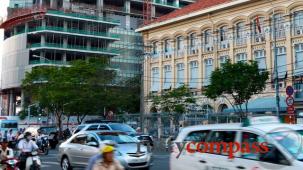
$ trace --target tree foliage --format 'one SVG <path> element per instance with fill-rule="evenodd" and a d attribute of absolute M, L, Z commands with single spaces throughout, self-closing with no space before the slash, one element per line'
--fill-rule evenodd
<path fill-rule="evenodd" d="M 52 113 L 56 116 L 57 124 L 61 128 L 62 115 L 71 116 L 78 116 L 78 122 L 80 123 L 84 119 L 86 115 L 93 114 L 95 115 L 103 113 L 104 108 L 109 108 L 119 110 L 130 108 L 137 104 L 134 100 L 128 100 L 124 95 L 130 95 L 135 89 L 134 87 L 130 87 L 124 82 L 122 82 L 118 85 L 113 83 L 117 78 L 116 70 L 110 69 L 108 59 L 97 59 L 93 58 L 85 61 L 83 60 L 74 61 L 69 67 L 62 67 L 48 66 L 33 68 L 30 72 L 26 73 L 25 79 L 23 81 L 22 85 L 28 100 L 25 104 L 25 107 L 33 103 L 39 103 L 39 106 L 50 113 Z"/>
<path fill-rule="evenodd" d="M 152 97 L 153 107 L 164 112 L 173 113 L 185 113 L 188 106 L 195 103 L 196 102 L 193 96 L 188 87 L 184 86 L 181 86 L 172 90 L 167 91 L 163 91 L 161 95 L 156 95 Z"/>
<path fill-rule="evenodd" d="M 246 108 L 245 112 L 247 113 L 247 105 L 248 101 L 252 96 L 261 92 L 265 89 L 266 84 L 269 74 L 267 71 L 261 71 L 258 69 L 258 65 L 256 61 L 249 61 L 248 63 L 244 62 L 240 62 L 232 64 L 230 60 L 221 67 L 212 72 L 210 84 L 206 89 L 205 94 L 208 98 L 215 99 L 218 97 L 225 97 L 230 103 L 234 107 L 235 112 L 240 112 L 243 116 L 244 114 L 243 110 L 241 105 L 245 103 Z M 228 96 L 232 96 L 233 102 L 228 100 Z"/>

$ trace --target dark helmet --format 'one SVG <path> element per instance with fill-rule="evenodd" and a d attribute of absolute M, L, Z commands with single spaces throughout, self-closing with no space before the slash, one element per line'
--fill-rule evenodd
<path fill-rule="evenodd" d="M 25 132 L 24 136 L 25 138 L 32 135 L 31 132 Z"/>
<path fill-rule="evenodd" d="M 3 138 L 1 142 L 2 143 L 7 143 L 8 142 L 7 138 Z"/>

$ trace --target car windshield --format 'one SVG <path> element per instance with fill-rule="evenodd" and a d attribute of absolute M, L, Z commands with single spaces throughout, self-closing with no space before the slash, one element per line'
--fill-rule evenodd
<path fill-rule="evenodd" d="M 135 132 L 135 130 L 129 126 L 125 124 L 110 124 L 109 126 L 114 130 L 126 132 Z"/>
<path fill-rule="evenodd" d="M 74 133 L 77 133 L 82 130 L 85 126 L 83 124 L 82 126 L 78 126 Z"/>
<path fill-rule="evenodd" d="M 303 161 L 303 130 L 300 130 L 296 131 L 287 131 L 270 133 L 269 135 L 280 144 L 288 151 L 297 159 L 301 161 Z"/>
<path fill-rule="evenodd" d="M 105 134 L 103 133 L 98 135 L 99 137 L 102 141 L 105 140 L 110 140 L 115 142 L 119 144 L 130 143 L 135 143 L 138 141 L 133 138 L 129 136 L 124 134 L 114 133 L 107 133 Z"/>
<path fill-rule="evenodd" d="M 41 127 L 40 130 L 44 132 L 42 133 L 47 133 L 48 134 L 52 132 L 56 132 L 57 129 L 54 127 Z"/>

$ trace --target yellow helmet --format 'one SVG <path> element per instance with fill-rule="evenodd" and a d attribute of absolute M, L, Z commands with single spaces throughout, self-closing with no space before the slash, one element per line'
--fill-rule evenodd
<path fill-rule="evenodd" d="M 112 152 L 116 149 L 114 147 L 109 145 L 105 145 L 101 150 L 101 153 L 105 153 Z"/>

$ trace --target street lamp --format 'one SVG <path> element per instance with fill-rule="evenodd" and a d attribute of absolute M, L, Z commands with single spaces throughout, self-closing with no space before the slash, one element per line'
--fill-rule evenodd
<path fill-rule="evenodd" d="M 28 119 L 27 124 L 29 127 L 30 116 L 31 112 L 30 114 L 31 111 L 30 108 L 37 105 L 39 103 L 35 103 L 28 106 Z"/>

